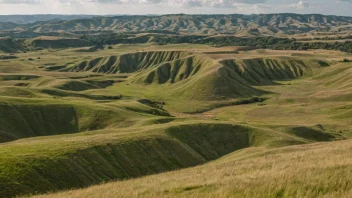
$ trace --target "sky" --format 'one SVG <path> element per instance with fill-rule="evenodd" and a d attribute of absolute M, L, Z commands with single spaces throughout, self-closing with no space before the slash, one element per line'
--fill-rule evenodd
<path fill-rule="evenodd" d="M 178 13 L 193 14 L 233 14 L 231 13 L 246 14 L 275 13 L 281 13 L 285 12 L 306 14 L 313 13 L 335 15 L 352 16 L 352 0 L 0 0 L 0 15 L 17 14 L 92 14 L 96 15 L 121 14 L 134 14 L 138 15 L 147 14 L 174 14 Z"/>

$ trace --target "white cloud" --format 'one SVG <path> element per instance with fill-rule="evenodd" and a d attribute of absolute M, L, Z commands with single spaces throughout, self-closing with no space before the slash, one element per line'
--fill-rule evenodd
<path fill-rule="evenodd" d="M 40 4 L 41 2 L 41 0 L 0 0 L 0 4 Z"/>
<path fill-rule="evenodd" d="M 44 4 L 48 2 L 53 3 L 70 4 L 68 5 L 77 4 L 162 4 L 175 5 L 195 7 L 202 7 L 206 6 L 215 7 L 226 7 L 230 6 L 231 7 L 235 4 L 239 3 L 244 4 L 263 4 L 268 0 L 0 0 L 0 4 L 40 4 L 40 3 Z"/>
<path fill-rule="evenodd" d="M 300 2 L 299 0 L 299 2 L 295 4 L 291 4 L 290 7 L 297 9 L 304 9 L 309 8 L 310 4 L 309 2 L 301 0 Z"/>
<path fill-rule="evenodd" d="M 0 0 L 0 14 L 18 13 L 21 14 L 34 13 L 77 14 L 96 14 L 100 15 L 107 14 L 156 14 L 179 13 L 219 14 L 238 13 L 242 14 L 263 13 L 281 13 L 285 12 L 308 13 L 316 13 L 342 15 L 347 15 L 352 16 L 351 10 L 352 8 L 352 0 Z"/>

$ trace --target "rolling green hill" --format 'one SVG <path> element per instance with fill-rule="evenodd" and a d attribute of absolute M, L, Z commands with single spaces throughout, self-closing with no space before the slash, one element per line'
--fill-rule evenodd
<path fill-rule="evenodd" d="M 273 80 L 290 80 L 298 78 L 305 76 L 311 76 L 313 73 L 313 68 L 322 66 L 316 61 L 308 61 L 296 59 L 280 58 L 273 59 L 267 58 L 259 58 L 257 59 L 246 59 L 240 60 L 240 63 L 236 63 L 236 60 L 224 60 L 222 63 L 234 69 L 238 75 L 252 85 L 268 85 L 273 84 Z"/>
<path fill-rule="evenodd" d="M 218 99 L 241 98 L 257 96 L 267 93 L 254 88 L 253 85 L 267 85 L 274 84 L 274 80 L 290 80 L 305 77 L 312 76 L 313 70 L 327 65 L 322 61 L 297 59 L 284 57 L 249 59 L 238 59 L 218 60 L 211 58 L 204 54 L 194 54 L 182 51 L 152 51 L 148 52 L 138 52 L 130 54 L 124 54 L 116 56 L 101 57 L 69 65 L 64 68 L 58 70 L 62 72 L 91 72 L 107 74 L 128 73 L 135 73 L 131 78 L 130 82 L 135 84 L 150 85 L 154 85 L 171 84 L 163 94 L 187 98 L 194 98 L 206 100 Z"/>

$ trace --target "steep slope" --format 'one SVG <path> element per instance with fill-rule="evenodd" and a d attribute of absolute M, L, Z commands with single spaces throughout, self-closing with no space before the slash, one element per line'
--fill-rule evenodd
<path fill-rule="evenodd" d="M 212 65 L 214 61 L 200 56 L 189 56 L 185 58 L 176 59 L 168 62 L 167 61 L 158 65 L 156 65 L 145 71 L 140 72 L 133 78 L 137 79 L 131 82 L 137 81 L 135 82 L 146 84 L 153 84 L 151 83 L 163 84 L 168 82 L 170 83 L 174 83 L 190 78 L 199 72 L 199 70 L 204 69 L 204 67 L 208 67 Z"/>
<path fill-rule="evenodd" d="M 235 98 L 247 98 L 261 95 L 268 92 L 262 91 L 252 87 L 249 83 L 245 81 L 235 72 L 230 68 L 213 61 L 212 67 L 205 68 L 201 68 L 201 72 L 189 79 L 179 84 L 176 83 L 174 89 L 172 89 L 170 94 L 174 96 L 186 98 L 192 100 L 192 99 L 203 100 L 221 100 Z"/>
<path fill-rule="evenodd" d="M 78 123 L 77 114 L 75 110 L 72 106 L 62 105 L 48 105 L 44 106 L 40 105 L 34 105 L 30 106 L 26 105 L 14 105 L 2 103 L 0 105 L 1 112 L 0 110 L 0 142 L 5 142 L 7 141 L 25 137 L 38 136 L 78 132 Z"/>
<path fill-rule="evenodd" d="M 22 51 L 24 51 L 24 47 L 20 44 L 14 40 L 9 38 L 1 38 L 0 36 L 0 53 L 14 53 Z"/>
<path fill-rule="evenodd" d="M 175 51 L 155 51 L 153 52 L 141 52 L 119 55 L 121 56 L 114 56 L 102 57 L 94 59 L 90 61 L 84 61 L 69 67 L 61 70 L 60 71 L 70 72 L 89 71 L 93 72 L 110 74 L 123 73 L 131 73 L 136 71 L 145 69 L 152 66 L 165 62 L 174 60 L 191 55 L 187 52 Z"/>
<path fill-rule="evenodd" d="M 328 87 L 332 87 L 338 89 L 351 89 L 352 85 L 352 64 L 350 63 L 339 63 L 341 64 L 326 69 L 322 74 L 315 77 L 314 79 L 320 80 L 324 82 L 324 85 Z"/>
<path fill-rule="evenodd" d="M 112 80 L 91 80 L 81 79 L 83 80 L 75 79 L 58 79 L 51 77 L 43 77 L 29 84 L 29 87 L 34 88 L 55 88 L 70 91 L 82 91 L 92 89 L 99 89 L 108 87 L 112 85 L 116 81 Z M 0 78 L 1 80 L 1 75 Z"/>
<path fill-rule="evenodd" d="M 287 58 L 282 58 L 278 57 L 276 58 L 258 58 L 254 59 L 232 60 L 225 60 L 221 62 L 223 64 L 227 66 L 232 68 L 239 76 L 252 85 L 268 85 L 275 84 L 272 80 L 290 80 L 301 77 L 306 76 L 311 76 L 313 73 L 313 67 L 320 67 L 320 64 L 316 61 L 308 61 L 304 60 Z"/>
<path fill-rule="evenodd" d="M 313 78 L 316 81 L 326 90 L 317 93 L 313 95 L 313 96 L 321 101 L 341 102 L 345 102 L 346 107 L 339 107 L 346 112 L 340 111 L 340 115 L 336 115 L 336 118 L 346 119 L 350 119 L 352 117 L 351 108 L 348 104 L 352 99 L 352 63 L 350 62 L 344 63 L 340 62 L 340 63 L 335 64 L 330 67 L 326 68 Z"/>
<path fill-rule="evenodd" d="M 63 134 L 69 134 L 93 130 L 101 129 L 113 126 L 116 127 L 125 127 L 133 125 L 135 121 L 133 120 L 143 119 L 144 117 L 148 118 L 149 114 L 168 116 L 167 112 L 161 112 L 153 108 L 136 103 L 130 109 L 113 108 L 107 109 L 106 107 L 99 105 L 91 105 L 83 103 L 82 104 L 58 102 L 51 100 L 33 99 L 29 99 L 25 102 L 20 98 L 12 98 L 12 100 L 0 98 L 0 143 L 29 137 L 48 136 Z"/>

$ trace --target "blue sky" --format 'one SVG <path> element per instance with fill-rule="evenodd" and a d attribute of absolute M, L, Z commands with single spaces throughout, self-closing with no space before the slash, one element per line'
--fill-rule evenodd
<path fill-rule="evenodd" d="M 352 16 L 352 0 L 0 0 L 0 14 L 4 15 L 7 14 L 95 14 L 99 15 L 112 14 L 169 14 L 176 13 L 199 14 L 218 14 L 239 13 L 243 14 L 274 13 L 290 12 L 291 13 L 316 13 L 338 15 Z"/>

